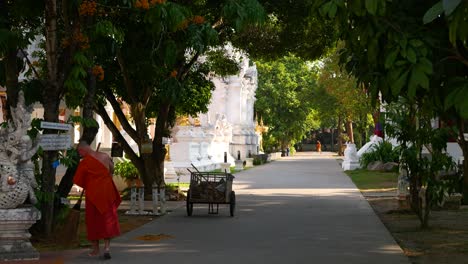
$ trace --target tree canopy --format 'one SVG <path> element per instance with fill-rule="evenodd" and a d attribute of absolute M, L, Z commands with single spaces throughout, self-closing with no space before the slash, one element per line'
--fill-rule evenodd
<path fill-rule="evenodd" d="M 429 166 L 421 157 L 422 145 L 433 143 L 429 141 L 432 137 L 421 137 L 417 135 L 431 129 L 429 122 L 421 122 L 429 117 L 438 116 L 442 119 L 452 119 L 458 124 L 459 132 L 458 140 L 466 161 L 468 157 L 468 146 L 463 135 L 464 119 L 468 118 L 468 95 L 467 32 L 468 24 L 466 19 L 468 1 L 452 0 L 419 1 L 359 0 L 348 1 L 344 0 L 317 1 L 321 15 L 335 22 L 339 31 L 339 38 L 345 41 L 341 61 L 346 67 L 368 91 L 375 102 L 379 97 L 384 101 L 389 102 L 403 100 L 407 103 L 410 116 L 406 121 L 412 129 L 405 132 L 408 137 L 405 139 L 415 146 L 414 155 L 404 152 L 411 161 Z M 418 192 L 434 182 L 427 181 L 428 175 L 433 176 L 434 170 L 427 174 L 425 168 L 416 166 L 410 170 L 412 201 L 413 207 L 421 218 L 424 226 L 427 211 L 418 202 Z M 468 162 L 464 164 L 464 196 L 468 198 Z M 433 195 L 427 191 L 426 196 Z"/>
<path fill-rule="evenodd" d="M 324 122 L 328 120 L 329 126 L 333 127 L 336 125 L 340 131 L 343 124 L 346 124 L 346 128 L 348 135 L 346 141 L 355 142 L 355 136 L 352 129 L 355 123 L 360 135 L 365 134 L 369 124 L 369 116 L 372 112 L 372 107 L 368 96 L 363 86 L 358 84 L 357 80 L 339 65 L 340 48 L 336 48 L 328 55 L 323 58 L 318 65 L 318 83 L 320 87 L 319 93 L 315 98 L 314 103 L 320 114 L 320 117 Z M 356 138 L 361 144 L 363 140 L 360 136 Z"/>
<path fill-rule="evenodd" d="M 106 72 L 106 78 L 98 84 L 103 96 L 110 102 L 123 129 L 140 146 L 140 151 L 134 152 L 106 112 L 103 104 L 97 105 L 97 111 L 104 119 L 115 139 L 122 144 L 126 153 L 138 169 L 146 187 L 150 188 L 154 181 L 163 187 L 163 174 L 165 151 L 161 138 L 168 137 L 177 115 L 195 115 L 201 112 L 206 112 L 214 86 L 210 79 L 214 75 L 220 76 L 237 73 L 238 65 L 226 55 L 223 48 L 229 39 L 252 23 L 260 23 L 264 17 L 264 12 L 259 3 L 253 0 L 237 0 L 235 1 L 139 1 L 129 4 L 128 8 L 114 7 L 107 18 L 106 28 L 114 28 L 115 34 L 107 34 L 100 43 L 105 47 L 98 59 Z M 141 145 L 149 140 L 147 128 L 152 117 L 156 121 L 151 153 L 142 153 Z M 131 124 L 121 110 L 123 102 L 130 108 Z"/>
<path fill-rule="evenodd" d="M 320 57 L 327 52 L 328 48 L 333 44 L 336 39 L 337 34 L 333 22 L 321 18 L 314 10 L 314 5 L 315 1 L 311 0 L 285 1 L 278 1 L 260 0 L 268 16 L 265 24 L 259 25 L 251 25 L 244 31 L 233 38 L 233 42 L 247 52 L 253 59 L 274 60 L 293 54 L 306 60 L 311 61 Z"/>
<path fill-rule="evenodd" d="M 274 140 L 270 140 L 274 145 L 270 147 L 278 147 L 285 148 L 289 145 L 293 144 L 302 138 L 306 132 L 313 128 L 318 128 L 320 124 L 317 119 L 316 112 L 313 108 L 313 103 L 317 88 L 316 79 L 316 73 L 310 64 L 295 56 L 291 55 L 274 61 L 264 62 L 257 62 L 257 66 L 259 74 L 259 82 L 256 94 L 257 99 L 255 106 L 259 118 L 263 120 L 264 124 L 269 127 L 267 138 L 271 137 Z"/>

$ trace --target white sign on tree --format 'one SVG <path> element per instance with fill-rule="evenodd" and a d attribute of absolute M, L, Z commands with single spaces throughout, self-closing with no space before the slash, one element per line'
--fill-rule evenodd
<path fill-rule="evenodd" d="M 70 124 L 62 123 L 58 123 L 42 121 L 41 124 L 41 128 L 46 129 L 67 130 L 65 131 L 67 131 L 71 129 L 71 125 Z"/>
<path fill-rule="evenodd" d="M 40 136 L 39 143 L 43 150 L 47 151 L 52 150 L 65 150 L 71 147 L 71 136 L 68 134 L 45 134 Z"/>

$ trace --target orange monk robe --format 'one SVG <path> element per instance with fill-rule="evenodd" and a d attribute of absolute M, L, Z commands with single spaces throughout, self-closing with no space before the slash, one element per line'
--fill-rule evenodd
<path fill-rule="evenodd" d="M 120 235 L 120 230 L 117 213 L 117 209 L 121 201 L 120 196 L 113 181 L 110 173 L 106 167 L 98 160 L 90 155 L 88 155 L 81 160 L 74 177 L 74 183 L 83 188 L 86 194 L 86 221 L 88 240 L 96 240 L 114 237 Z"/>

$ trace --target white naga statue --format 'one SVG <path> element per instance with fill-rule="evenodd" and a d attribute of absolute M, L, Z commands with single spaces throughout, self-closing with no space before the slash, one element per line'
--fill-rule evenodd
<path fill-rule="evenodd" d="M 38 148 L 38 141 L 33 142 L 27 134 L 31 120 L 32 106 L 26 107 L 23 93 L 19 92 L 17 108 L 11 108 L 11 113 L 13 122 L 9 121 L 6 126 L 0 127 L 0 209 L 10 209 L 15 208 L 24 203 L 28 196 L 32 204 L 37 203 L 37 199 L 34 193 L 34 189 L 37 185 L 34 174 L 34 167 L 30 159 L 36 152 Z"/>

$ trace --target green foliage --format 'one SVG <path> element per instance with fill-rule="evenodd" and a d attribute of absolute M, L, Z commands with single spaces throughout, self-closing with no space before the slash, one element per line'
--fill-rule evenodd
<path fill-rule="evenodd" d="M 248 27 L 233 38 L 233 43 L 247 52 L 251 58 L 266 60 L 276 60 L 289 54 L 293 54 L 306 60 L 314 60 L 322 56 L 328 49 L 336 38 L 336 32 L 333 23 L 325 20 L 313 12 L 314 1 L 280 1 L 260 0 L 259 2 L 264 6 L 265 10 L 268 15 L 265 23 L 258 25 Z"/>
<path fill-rule="evenodd" d="M 99 128 L 99 125 L 95 119 L 91 118 L 85 118 L 81 116 L 70 116 L 67 122 L 69 123 L 80 124 L 84 127 L 92 127 Z"/>
<path fill-rule="evenodd" d="M 468 35 L 467 24 L 463 19 L 467 14 L 467 2 L 455 0 L 440 1 L 436 0 L 422 2 L 414 1 L 394 1 L 380 0 L 375 1 L 355 1 L 323 1 L 319 6 L 324 17 L 330 18 L 330 13 L 334 14 L 332 18 L 340 29 L 340 38 L 345 41 L 341 61 L 346 67 L 368 90 L 373 100 L 377 100 L 377 94 L 381 94 L 383 100 L 389 102 L 396 100 L 401 96 L 413 101 L 423 97 L 433 99 L 433 106 L 441 113 L 454 109 L 461 117 L 468 117 L 468 104 L 454 99 L 459 91 L 456 86 L 449 85 L 450 81 L 458 77 L 467 81 L 467 71 L 468 59 L 466 55 L 467 45 L 466 39 Z M 447 22 L 442 19 L 435 19 L 444 11 Z M 447 101 L 445 105 L 449 105 L 451 109 L 444 109 L 440 99 Z M 336 12 L 332 10 L 332 6 L 336 6 Z M 465 98 L 464 92 L 461 98 Z"/>
<path fill-rule="evenodd" d="M 255 103 L 255 108 L 258 114 L 262 119 L 265 125 L 269 127 L 268 133 L 264 139 L 264 148 L 268 151 L 274 151 L 279 147 L 284 148 L 288 145 L 292 145 L 303 137 L 306 131 L 318 127 L 316 113 L 312 107 L 312 103 L 317 87 L 315 82 L 316 74 L 308 64 L 299 58 L 291 55 L 276 61 L 268 62 L 257 62 L 257 67 L 259 74 L 259 84 L 256 93 L 257 100 Z"/>
<path fill-rule="evenodd" d="M 447 143 L 449 132 L 446 128 L 432 128 L 431 119 L 434 113 L 429 101 L 424 101 L 420 102 L 417 108 L 406 101 L 402 100 L 400 102 L 391 104 L 387 108 L 387 115 L 392 125 L 387 130 L 388 135 L 398 140 L 401 144 L 401 167 L 408 172 L 408 176 L 410 180 L 410 190 L 413 197 L 417 197 L 421 188 L 427 188 L 426 196 L 429 207 L 440 202 L 446 193 L 453 191 L 455 187 L 448 182 L 439 180 L 439 174 L 455 170 L 455 164 L 451 157 L 446 153 Z M 419 215 L 423 226 L 427 224 L 427 216 L 424 211 L 414 205 L 413 207 Z M 429 153 L 423 154 L 423 147 Z"/>
<path fill-rule="evenodd" d="M 127 180 L 131 180 L 139 178 L 139 173 L 137 169 L 134 165 L 130 160 L 124 160 L 116 163 L 114 169 L 114 174 L 119 176 L 123 179 Z"/>
<path fill-rule="evenodd" d="M 448 24 L 449 32 L 449 39 L 451 43 L 455 46 L 462 44 L 466 49 L 467 45 L 466 41 L 468 38 L 468 26 L 466 22 L 466 18 L 468 14 L 468 9 L 467 11 L 468 4 L 466 1 L 458 0 L 440 0 L 429 9 L 427 11 L 424 15 L 423 19 L 424 25 L 432 22 L 443 15 L 445 16 Z"/>
<path fill-rule="evenodd" d="M 387 141 L 383 141 L 382 143 L 376 144 L 372 146 L 371 151 L 368 152 L 363 154 L 360 159 L 360 163 L 363 168 L 365 168 L 372 162 L 376 161 L 380 161 L 384 163 L 391 162 L 399 162 L 400 149 L 398 147 L 394 149 L 391 143 Z"/>
<path fill-rule="evenodd" d="M 342 125 L 337 123 L 338 119 L 345 121 L 350 121 L 354 123 L 357 133 L 354 133 L 355 138 L 361 134 L 365 133 L 373 123 L 369 118 L 373 110 L 368 96 L 362 86 L 358 84 L 357 80 L 339 65 L 340 49 L 344 43 L 338 43 L 338 47 L 313 66 L 319 71 L 318 78 L 319 89 L 317 94 L 314 98 L 314 105 L 318 112 L 322 123 L 322 127 L 336 127 Z M 361 139 L 356 140 L 361 142 Z"/>
<path fill-rule="evenodd" d="M 244 30 L 247 26 L 251 26 L 262 22 L 265 17 L 263 6 L 261 6 L 259 2 L 255 1 L 247 0 L 230 0 L 232 1 L 227 1 L 222 10 L 222 15 L 228 22 L 231 27 L 236 31 L 240 31 Z"/>
<path fill-rule="evenodd" d="M 64 165 L 66 167 L 72 167 L 78 164 L 75 161 L 80 159 L 77 159 L 79 155 L 78 151 L 74 148 L 71 148 L 67 150 L 65 154 L 60 152 L 59 154 L 60 156 L 60 164 Z"/>
<path fill-rule="evenodd" d="M 207 57 L 207 61 L 205 62 L 207 69 L 212 69 L 213 73 L 219 76 L 223 76 L 234 75 L 238 74 L 240 69 L 238 64 L 235 59 L 231 57 L 227 57 L 226 50 L 217 48 L 219 49 L 212 49 L 206 53 Z"/>

